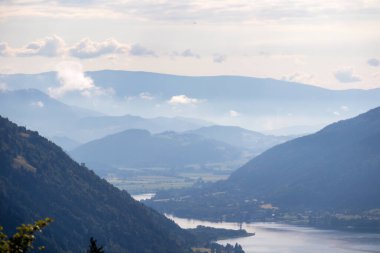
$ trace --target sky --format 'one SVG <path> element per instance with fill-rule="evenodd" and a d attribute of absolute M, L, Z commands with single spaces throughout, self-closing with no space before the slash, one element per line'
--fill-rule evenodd
<path fill-rule="evenodd" d="M 68 0 L 64 1 L 26 0 L 0 0 L 0 73 L 36 73 L 58 70 L 59 66 L 67 64 L 80 65 L 84 71 L 110 69 L 154 72 L 193 76 L 226 75 L 236 75 L 273 78 L 310 84 L 331 89 L 367 89 L 380 87 L 380 0 L 331 0 L 327 1 L 299 0 L 234 0 L 203 1 L 127 0 Z"/>

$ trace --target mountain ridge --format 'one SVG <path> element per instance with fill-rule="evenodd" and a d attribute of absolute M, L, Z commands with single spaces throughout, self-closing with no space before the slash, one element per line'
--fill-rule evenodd
<path fill-rule="evenodd" d="M 79 161 L 90 162 L 109 163 L 110 165 L 122 167 L 158 167 L 162 166 L 167 167 L 182 167 L 193 164 L 202 163 L 222 162 L 231 159 L 240 159 L 242 150 L 225 143 L 210 139 L 205 138 L 194 134 L 185 134 L 173 132 L 166 132 L 155 134 L 151 134 L 148 130 L 134 129 L 130 129 L 101 138 L 82 145 L 70 152 L 73 157 Z"/>
<path fill-rule="evenodd" d="M 199 185 L 190 189 L 158 193 L 152 201 L 146 201 L 151 205 L 165 212 L 188 218 L 219 219 L 226 219 L 234 221 L 271 220 L 281 220 L 292 215 L 301 215 L 306 218 L 306 223 L 315 220 L 323 223 L 365 226 L 380 229 L 380 217 L 371 217 L 375 210 L 380 209 L 380 175 L 380 106 L 365 113 L 350 119 L 337 122 L 328 126 L 316 133 L 294 139 L 276 146 L 259 155 L 231 174 L 227 180 L 211 184 Z M 358 215 L 355 218 L 344 220 L 343 214 Z M 212 205 L 208 209 L 204 208 L 205 203 Z M 160 204 L 159 199 L 168 199 Z"/>
<path fill-rule="evenodd" d="M 91 171 L 75 162 L 59 147 L 42 137 L 38 133 L 16 125 L 5 118 L 0 117 L 0 190 L 0 223 L 8 232 L 23 223 L 28 223 L 46 217 L 52 217 L 55 221 L 47 228 L 39 239 L 42 244 L 46 246 L 46 252 L 84 252 L 86 248 L 90 237 L 94 237 L 105 246 L 105 251 L 110 253 L 131 252 L 169 252 L 176 253 L 189 251 L 189 246 L 193 239 L 187 232 L 181 229 L 174 223 L 155 211 L 132 199 L 128 193 L 118 189 L 97 176 Z"/>

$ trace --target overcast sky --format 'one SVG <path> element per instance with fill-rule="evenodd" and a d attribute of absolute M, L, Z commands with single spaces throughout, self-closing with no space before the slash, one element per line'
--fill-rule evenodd
<path fill-rule="evenodd" d="M 380 0 L 371 0 L 287 1 L 283 0 L 233 1 L 166 1 L 162 0 L 150 1 L 106 0 L 60 1 L 26 0 L 12 1 L 0 0 L 0 73 L 34 73 L 55 70 L 65 62 L 74 62 L 83 66 L 84 70 L 116 69 L 129 70 L 138 70 L 185 75 L 238 75 L 275 78 L 311 84 L 333 89 L 362 88 L 366 89 L 380 86 Z"/>

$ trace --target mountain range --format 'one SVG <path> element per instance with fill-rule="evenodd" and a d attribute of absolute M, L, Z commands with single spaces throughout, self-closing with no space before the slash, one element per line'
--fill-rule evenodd
<path fill-rule="evenodd" d="M 172 75 L 144 72 L 118 71 L 105 70 L 84 73 L 100 91 L 104 91 L 105 95 L 91 96 L 84 96 L 79 92 L 68 92 L 59 98 L 63 103 L 80 106 L 107 114 L 111 112 L 115 115 L 121 115 L 130 114 L 151 117 L 155 115 L 177 116 L 184 115 L 188 117 L 204 119 L 223 125 L 238 125 L 250 129 L 273 131 L 281 135 L 281 129 L 285 129 L 282 134 L 302 134 L 309 130 L 313 125 L 315 130 L 320 126 L 341 119 L 352 117 L 369 109 L 377 106 L 380 99 L 380 89 L 364 90 L 330 90 L 314 86 L 280 80 L 261 78 L 234 76 L 200 76 L 196 77 Z M 30 88 L 34 88 L 46 93 L 65 84 L 57 78 L 55 71 L 37 74 L 26 74 L 0 75 L 0 82 L 5 83 L 11 90 Z"/>
<path fill-rule="evenodd" d="M 128 129 L 146 129 L 155 133 L 166 131 L 187 131 L 211 124 L 204 121 L 183 117 L 179 117 L 171 118 L 165 117 L 145 118 L 131 115 L 117 116 L 107 116 L 97 112 L 74 106 L 70 106 L 55 99 L 36 89 L 22 89 L 20 90 L 9 90 L 0 92 L 0 113 L 19 124 L 40 132 L 63 146 L 66 150 L 70 150 L 80 144 Z"/>
<path fill-rule="evenodd" d="M 70 152 L 71 156 L 78 161 L 93 164 L 105 164 L 118 168 L 129 167 L 142 168 L 153 167 L 182 168 L 196 165 L 201 166 L 210 163 L 222 163 L 224 162 L 243 159 L 244 149 L 233 146 L 223 142 L 188 133 L 166 132 L 157 134 L 152 134 L 146 130 L 132 129 L 98 139 L 82 145 Z"/>
<path fill-rule="evenodd" d="M 380 106 L 356 117 L 329 125 L 317 133 L 298 138 L 276 146 L 259 155 L 237 170 L 226 180 L 211 184 L 199 185 L 193 188 L 159 193 L 149 204 L 162 211 L 181 216 L 209 219 L 252 220 L 263 218 L 283 217 L 290 213 L 306 213 L 306 217 L 313 217 L 322 213 L 340 213 L 347 214 L 368 212 L 372 213 L 380 208 L 380 142 Z M 348 218 L 344 215 L 339 218 L 346 219 L 366 219 L 361 216 Z M 376 218 L 371 221 L 367 219 L 370 224 L 380 226 L 380 222 L 376 223 Z"/>
<path fill-rule="evenodd" d="M 96 176 L 93 172 L 71 160 L 61 148 L 34 132 L 17 126 L 1 116 L 0 121 L 0 223 L 8 234 L 17 226 L 50 216 L 54 221 L 37 240 L 46 247 L 46 252 L 85 252 L 90 237 L 94 237 L 103 245 L 106 252 L 114 253 L 119 252 L 158 252 L 167 253 L 190 252 L 190 243 L 194 242 L 194 237 L 187 232 L 179 228 L 176 224 L 157 212 L 134 200 L 127 192 L 119 190 L 110 184 Z"/>
<path fill-rule="evenodd" d="M 274 146 L 291 139 L 296 138 L 293 136 L 281 136 L 267 135 L 235 126 L 225 126 L 213 125 L 203 127 L 193 130 L 187 131 L 187 133 L 190 133 L 227 143 L 236 147 L 244 148 L 256 155 Z"/>

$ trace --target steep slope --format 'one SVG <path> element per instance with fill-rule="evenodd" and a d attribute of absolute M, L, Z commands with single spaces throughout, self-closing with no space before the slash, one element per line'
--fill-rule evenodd
<path fill-rule="evenodd" d="M 29 223 L 44 217 L 51 217 L 55 220 L 44 232 L 40 241 L 47 246 L 46 252 L 85 252 L 89 239 L 92 235 L 104 246 L 107 253 L 125 252 L 154 252 L 171 253 L 185 252 L 191 237 L 174 223 L 155 211 L 133 200 L 127 192 L 119 190 L 97 176 L 93 172 L 71 160 L 60 148 L 34 132 L 17 126 L 6 119 L 0 117 L 0 223 L 8 232 L 22 223 Z"/>
<path fill-rule="evenodd" d="M 292 139 L 292 137 L 286 136 L 281 136 L 265 135 L 258 132 L 251 131 L 240 127 L 232 126 L 224 126 L 214 125 L 188 131 L 190 133 L 202 136 L 208 138 L 213 139 L 224 142 L 237 147 L 243 147 L 248 149 L 254 154 L 258 154 L 276 145 L 284 142 L 288 140 Z"/>
<path fill-rule="evenodd" d="M 380 201 L 378 197 L 380 193 L 380 107 L 352 119 L 343 121 L 330 125 L 317 133 L 297 139 L 276 147 L 249 162 L 230 177 L 227 183 L 245 189 L 250 195 L 254 194 L 265 199 L 269 199 L 277 205 L 291 207 L 351 209 L 367 209 L 380 207 Z"/>
<path fill-rule="evenodd" d="M 67 129 L 70 128 L 72 123 L 84 117 L 96 116 L 100 116 L 100 113 L 72 106 L 67 105 L 57 100 L 50 97 L 44 93 L 36 89 L 21 89 L 23 90 L 4 91 L 0 93 L 0 114 L 4 116 L 8 117 L 18 124 L 26 126 L 31 129 L 39 131 L 45 135 L 50 136 L 59 135 L 63 135 L 67 133 Z"/>
<path fill-rule="evenodd" d="M 223 217 L 234 220 L 246 220 L 257 219 L 261 217 L 273 219 L 272 215 L 289 212 L 295 213 L 304 212 L 310 216 L 312 212 L 345 213 L 360 213 L 380 208 L 380 153 L 380 107 L 353 118 L 333 124 L 314 134 L 299 138 L 274 147 L 253 159 L 230 176 L 228 180 L 191 189 L 180 191 L 164 192 L 158 195 L 150 204 L 166 212 L 172 212 L 178 215 L 218 219 Z M 158 202 L 163 198 L 172 200 L 163 203 Z"/>
<path fill-rule="evenodd" d="M 71 152 L 71 154 L 77 161 L 89 163 L 99 163 L 108 164 L 117 167 L 178 167 L 183 167 L 187 165 L 222 162 L 241 159 L 242 157 L 242 149 L 237 148 L 225 143 L 206 138 L 192 134 L 181 134 L 173 132 L 167 132 L 152 135 L 148 131 L 144 130 L 132 129 L 134 130 L 128 130 L 93 141 L 82 145 Z"/>

